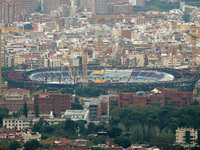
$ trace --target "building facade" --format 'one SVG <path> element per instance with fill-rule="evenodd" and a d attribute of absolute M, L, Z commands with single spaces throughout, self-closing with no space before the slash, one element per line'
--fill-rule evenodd
<path fill-rule="evenodd" d="M 54 93 L 50 93 L 48 94 L 34 95 L 34 110 L 38 109 L 38 113 L 41 114 L 49 114 L 51 110 L 52 111 L 56 109 L 60 112 L 64 112 L 69 109 L 70 109 L 71 102 L 73 99 L 73 97 L 71 95 L 67 94 L 60 94 Z"/>
<path fill-rule="evenodd" d="M 176 144 L 180 145 L 187 149 L 188 149 L 197 145 L 197 142 L 200 138 L 200 130 L 195 130 L 191 128 L 178 128 L 176 131 Z"/>
<path fill-rule="evenodd" d="M 40 141 L 41 139 L 41 134 L 38 133 L 40 132 L 24 132 L 26 133 L 22 133 L 21 135 L 23 138 L 24 144 L 26 142 L 34 139 Z"/>
<path fill-rule="evenodd" d="M 24 129 L 30 129 L 32 128 L 34 124 L 38 123 L 40 120 L 40 118 L 26 118 L 23 116 L 21 116 L 17 118 L 3 118 L 3 126 L 7 128 L 7 129 L 11 129 L 11 130 L 15 129 L 19 130 Z M 48 123 L 49 125 L 53 125 L 58 124 L 63 121 L 66 121 L 66 119 L 60 118 L 44 118 L 44 121 Z"/>
<path fill-rule="evenodd" d="M 142 105 L 155 104 L 159 104 L 162 106 L 173 106 L 180 107 L 180 108 L 189 106 L 192 101 L 193 103 L 193 93 L 191 92 L 183 92 L 179 91 L 176 89 L 158 88 L 157 88 L 150 92 L 146 92 L 128 93 L 119 93 L 118 96 L 118 107 L 125 107 L 131 105 L 131 104 L 136 105 Z"/>
<path fill-rule="evenodd" d="M 15 22 L 19 22 L 20 16 L 19 3 L 15 2 L 11 2 L 4 1 L 0 2 L 0 23 L 9 24 Z"/>
<path fill-rule="evenodd" d="M 31 121 L 27 118 L 23 117 L 18 117 L 20 118 L 4 118 L 3 121 L 3 126 L 7 128 L 7 129 L 11 129 L 11 130 L 15 129 L 19 130 L 24 129 L 29 129 L 31 125 Z"/>
<path fill-rule="evenodd" d="M 14 1 L 19 3 L 20 7 L 20 11 L 24 11 L 28 14 L 31 14 L 35 12 L 36 6 L 36 1 L 34 0 L 14 0 Z"/>
<path fill-rule="evenodd" d="M 46 14 L 50 14 L 51 11 L 58 10 L 58 9 L 60 5 L 60 0 L 43 0 L 43 13 Z"/>
<path fill-rule="evenodd" d="M 33 100 L 28 99 L 30 98 L 30 91 L 23 89 L 19 89 L 19 88 L 17 89 L 13 89 L 5 90 L 3 94 L 3 98 L 4 99 L 0 100 L 0 108 L 8 108 L 10 112 L 11 111 L 16 111 L 20 110 L 24 108 L 25 103 L 27 104 L 27 108 L 30 110 L 33 110 L 33 104 L 34 104 Z"/>

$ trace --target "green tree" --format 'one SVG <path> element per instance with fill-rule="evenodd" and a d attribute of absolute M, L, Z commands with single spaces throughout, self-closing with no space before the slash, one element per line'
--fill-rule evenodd
<path fill-rule="evenodd" d="M 72 103 L 71 105 L 71 109 L 74 110 L 83 110 L 83 108 L 81 104 L 77 103 Z"/>
<path fill-rule="evenodd" d="M 8 117 L 9 110 L 6 108 L 0 108 L 0 124 L 4 123 L 2 122 L 4 117 Z"/>
<path fill-rule="evenodd" d="M 38 106 L 36 106 L 36 117 L 39 117 L 39 113 Z"/>
<path fill-rule="evenodd" d="M 36 150 L 38 148 L 42 148 L 43 146 L 44 145 L 40 144 L 40 142 L 34 139 L 30 141 L 27 141 L 24 145 L 25 150 Z"/>
<path fill-rule="evenodd" d="M 46 145 L 44 145 L 44 149 L 49 149 L 50 148 L 50 144 Z"/>
<path fill-rule="evenodd" d="M 15 142 L 10 143 L 9 150 L 16 150 L 17 148 L 21 148 L 21 146 L 19 142 L 17 141 L 13 141 Z"/>
<path fill-rule="evenodd" d="M 70 119 L 66 119 L 65 126 L 65 130 L 71 133 L 76 134 L 77 128 L 77 124 L 73 121 Z"/>
<path fill-rule="evenodd" d="M 185 150 L 185 148 L 183 146 L 179 145 L 174 145 L 172 149 L 173 150 Z"/>
<path fill-rule="evenodd" d="M 120 147 L 121 146 L 125 148 L 129 147 L 130 145 L 131 147 L 131 142 L 129 138 L 127 137 L 119 136 L 115 138 L 114 141 L 117 145 L 118 143 Z"/>
<path fill-rule="evenodd" d="M 59 113 L 58 109 L 54 109 L 53 112 L 54 117 L 56 117 L 60 116 L 60 111 Z"/>
<path fill-rule="evenodd" d="M 26 118 L 28 115 L 27 103 L 25 102 L 23 112 L 23 116 L 24 114 Z"/>
<path fill-rule="evenodd" d="M 121 135 L 122 131 L 122 129 L 118 127 L 114 126 L 115 127 L 111 127 L 108 131 L 108 135 L 112 138 L 114 138 Z"/>
<path fill-rule="evenodd" d="M 92 147 L 91 150 L 108 150 L 100 147 Z"/>
<path fill-rule="evenodd" d="M 90 133 L 95 133 L 95 124 L 92 122 L 90 122 L 87 126 L 88 129 Z"/>
<path fill-rule="evenodd" d="M 10 144 L 6 142 L 2 142 L 0 145 L 0 150 L 9 150 L 9 148 Z"/>
<path fill-rule="evenodd" d="M 171 135 L 159 135 L 159 136 L 152 140 L 151 139 L 150 145 L 156 146 L 163 150 L 168 150 L 173 148 L 173 145 L 175 141 L 175 137 Z"/>
<path fill-rule="evenodd" d="M 192 102 L 191 101 L 190 106 L 194 106 L 199 105 L 199 102 L 196 100 Z"/>
<path fill-rule="evenodd" d="M 37 123 L 33 125 L 33 127 L 32 131 L 35 132 L 40 132 L 40 130 L 42 126 Z"/>
<path fill-rule="evenodd" d="M 74 98 L 75 103 L 79 103 L 79 98 L 77 97 Z"/>

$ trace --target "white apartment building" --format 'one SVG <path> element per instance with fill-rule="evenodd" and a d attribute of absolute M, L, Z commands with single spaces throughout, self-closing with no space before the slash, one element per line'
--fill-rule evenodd
<path fill-rule="evenodd" d="M 17 130 L 24 129 L 29 129 L 33 127 L 33 125 L 39 122 L 40 118 L 37 118 L 31 119 L 23 117 L 18 117 L 20 118 L 3 118 L 3 126 L 7 128 L 8 129 L 19 129 Z M 59 118 L 44 118 L 44 121 L 48 123 L 49 125 L 53 125 L 58 124 L 61 122 L 66 120 L 67 119 Z"/>
<path fill-rule="evenodd" d="M 22 129 L 26 129 L 30 128 L 31 123 L 30 122 L 31 120 L 24 117 L 20 117 L 18 118 L 3 118 L 3 126 L 7 128 L 8 129 L 15 129 L 15 128 L 19 130 Z"/>
<path fill-rule="evenodd" d="M 182 146 L 187 149 L 188 148 L 190 148 L 196 146 L 198 138 L 198 133 L 200 130 L 196 130 L 189 128 L 178 128 L 176 131 L 176 144 L 178 144 Z"/>

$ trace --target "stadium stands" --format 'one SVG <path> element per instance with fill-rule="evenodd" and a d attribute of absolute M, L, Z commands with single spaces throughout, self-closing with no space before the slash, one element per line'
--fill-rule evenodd
<path fill-rule="evenodd" d="M 112 83 L 112 80 L 114 83 L 116 79 L 117 80 L 122 83 L 128 82 L 127 81 L 130 75 L 131 74 L 131 78 L 130 78 L 129 82 L 154 82 L 165 81 L 169 81 L 174 79 L 174 77 L 166 73 L 153 71 L 134 71 L 132 74 L 131 73 L 131 70 L 117 70 L 119 71 L 111 70 L 106 70 L 103 77 L 103 80 Z M 37 72 L 35 73 L 30 75 L 29 78 L 32 80 L 38 81 L 57 82 L 71 83 L 73 82 L 72 80 L 71 73 L 68 71 L 49 71 L 47 72 Z M 102 74 L 101 76 L 93 74 L 95 75 L 90 76 L 90 74 L 97 70 L 91 70 L 89 71 L 88 72 L 88 79 L 91 83 L 97 81 L 97 80 L 101 82 Z M 82 78 L 83 72 L 81 71 L 76 71 L 75 74 L 76 77 L 79 83 L 83 81 Z"/>

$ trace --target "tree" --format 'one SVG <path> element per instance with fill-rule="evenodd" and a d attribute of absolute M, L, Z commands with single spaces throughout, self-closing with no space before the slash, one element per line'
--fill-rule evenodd
<path fill-rule="evenodd" d="M 127 137 L 119 136 L 115 138 L 114 141 L 114 142 L 120 146 L 124 147 L 125 148 L 129 147 L 130 145 L 131 147 L 131 142 L 129 138 Z"/>
<path fill-rule="evenodd" d="M 173 145 L 175 141 L 175 137 L 171 135 L 161 135 L 155 138 L 156 139 L 151 140 L 150 145 L 159 147 L 160 149 L 164 150 L 168 150 L 173 148 Z"/>
<path fill-rule="evenodd" d="M 28 115 L 27 103 L 25 101 L 23 113 L 25 116 L 26 118 Z"/>
<path fill-rule="evenodd" d="M 38 105 L 37 107 L 36 105 L 36 117 L 39 117 Z"/>
<path fill-rule="evenodd" d="M 37 123 L 33 125 L 33 127 L 32 131 L 35 132 L 40 132 L 40 130 L 42 126 Z"/>
<path fill-rule="evenodd" d="M 79 103 L 79 98 L 77 97 L 74 98 L 75 103 Z"/>
<path fill-rule="evenodd" d="M 92 147 L 91 150 L 108 150 L 100 147 Z"/>
<path fill-rule="evenodd" d="M 174 145 L 172 149 L 173 150 L 185 150 L 185 148 L 183 146 L 179 145 Z"/>
<path fill-rule="evenodd" d="M 9 110 L 6 108 L 0 108 L 0 124 L 4 123 L 2 121 L 4 117 L 8 117 Z"/>
<path fill-rule="evenodd" d="M 54 117 L 56 117 L 60 116 L 60 113 L 58 109 L 54 109 L 53 112 Z"/>
<path fill-rule="evenodd" d="M 77 103 L 72 103 L 71 105 L 71 109 L 74 110 L 83 110 L 83 108 L 81 104 Z"/>
<path fill-rule="evenodd" d="M 77 128 L 77 124 L 73 121 L 70 119 L 66 119 L 65 126 L 65 130 L 74 134 L 76 134 Z"/>
<path fill-rule="evenodd" d="M 10 144 L 6 142 L 2 142 L 0 145 L 0 150 L 9 150 L 9 146 Z"/>
<path fill-rule="evenodd" d="M 121 135 L 122 131 L 122 129 L 118 127 L 114 126 L 113 128 L 112 126 L 110 130 L 108 130 L 108 135 L 112 138 L 114 138 Z"/>
<path fill-rule="evenodd" d="M 199 105 L 199 102 L 196 100 L 192 102 L 191 101 L 190 106 L 194 106 Z"/>
<path fill-rule="evenodd" d="M 17 148 L 21 148 L 21 146 L 19 142 L 17 141 L 13 141 L 15 142 L 10 143 L 9 150 L 16 150 Z"/>
<path fill-rule="evenodd" d="M 43 146 L 44 145 L 40 144 L 40 142 L 34 139 L 30 141 L 27 141 L 24 145 L 25 150 L 36 150 L 38 148 L 42 148 Z"/>
<path fill-rule="evenodd" d="M 92 122 L 90 122 L 87 126 L 88 129 L 90 133 L 95 133 L 95 124 Z"/>

